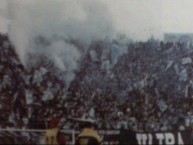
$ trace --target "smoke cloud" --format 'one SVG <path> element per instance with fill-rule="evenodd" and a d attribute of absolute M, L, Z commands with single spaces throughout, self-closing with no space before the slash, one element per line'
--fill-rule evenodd
<path fill-rule="evenodd" d="M 1 0 L 0 3 L 0 32 L 7 33 L 7 21 L 6 19 L 7 15 L 6 17 L 7 12 L 6 14 L 7 9 L 6 11 L 7 7 L 7 2 L 5 0 Z"/>
<path fill-rule="evenodd" d="M 72 74 L 74 70 L 78 69 L 77 63 L 81 58 L 84 52 L 88 47 L 91 42 L 99 40 L 107 39 L 111 39 L 114 34 L 111 17 L 108 12 L 106 7 L 103 3 L 98 1 L 84 0 L 18 0 L 8 1 L 8 17 L 10 21 L 8 29 L 8 33 L 11 41 L 16 48 L 16 50 L 22 63 L 26 66 L 29 61 L 28 54 L 32 53 L 35 54 L 43 54 L 53 60 L 57 67 L 62 70 L 68 72 L 65 74 L 70 74 L 70 79 L 73 78 Z M 71 43 L 71 39 L 81 45 L 81 50 L 75 43 Z M 69 75 L 64 77 L 69 78 Z"/>

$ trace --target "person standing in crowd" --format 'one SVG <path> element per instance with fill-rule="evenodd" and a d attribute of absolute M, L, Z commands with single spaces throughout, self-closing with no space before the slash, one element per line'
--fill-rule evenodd
<path fill-rule="evenodd" d="M 99 135 L 94 129 L 94 122 L 91 120 L 86 120 L 84 123 L 83 127 L 83 131 L 79 134 L 77 138 L 76 137 L 75 145 L 102 145 L 102 142 L 103 140 Z"/>
<path fill-rule="evenodd" d="M 50 122 L 49 128 L 46 132 L 45 137 L 45 141 L 46 145 L 66 145 L 66 141 L 65 136 L 60 130 L 61 126 L 62 128 L 61 124 L 60 119 L 56 118 L 54 119 Z"/>

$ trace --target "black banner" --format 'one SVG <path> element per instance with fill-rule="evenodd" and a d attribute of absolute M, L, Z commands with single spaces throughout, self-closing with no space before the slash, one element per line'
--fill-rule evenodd
<path fill-rule="evenodd" d="M 193 144 L 191 137 L 191 132 L 189 131 L 184 131 L 182 132 L 163 132 L 147 133 L 136 133 L 137 144 L 140 145 L 188 145 Z"/>
<path fill-rule="evenodd" d="M 150 132 L 137 133 L 130 130 L 110 131 L 104 130 L 100 130 L 98 131 L 101 136 L 103 136 L 104 144 L 107 145 L 111 144 L 112 145 L 191 145 L 191 144 L 193 145 L 192 137 L 192 133 L 189 131 L 170 132 L 158 132 L 148 133 Z"/>

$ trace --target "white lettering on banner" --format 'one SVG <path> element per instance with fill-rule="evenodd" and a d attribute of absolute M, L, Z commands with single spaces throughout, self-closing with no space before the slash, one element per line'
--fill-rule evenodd
<path fill-rule="evenodd" d="M 149 141 L 148 142 L 149 145 L 152 145 L 153 144 L 152 140 L 153 142 L 153 138 L 151 134 L 148 134 Z"/>
<path fill-rule="evenodd" d="M 147 139 L 147 135 L 146 134 L 142 134 L 142 145 L 146 145 Z"/>
<path fill-rule="evenodd" d="M 156 137 L 159 141 L 159 145 L 163 145 L 164 136 L 163 133 L 158 133 L 157 132 Z"/>
<path fill-rule="evenodd" d="M 141 145 L 146 145 L 147 144 L 147 140 L 148 140 L 148 144 L 152 145 L 150 144 L 152 144 L 152 135 L 151 134 L 145 135 L 147 134 L 137 134 L 136 138 L 137 137 L 138 144 Z"/>
<path fill-rule="evenodd" d="M 174 145 L 175 143 L 175 138 L 173 134 L 171 133 L 165 133 L 165 144 L 168 145 Z"/>
<path fill-rule="evenodd" d="M 184 145 L 183 139 L 182 138 L 181 133 L 178 133 L 178 144 L 180 145 Z"/>
<path fill-rule="evenodd" d="M 141 140 L 141 134 L 137 133 L 136 136 L 137 140 L 139 145 L 142 145 Z"/>
<path fill-rule="evenodd" d="M 175 140 L 175 135 L 176 134 L 168 133 L 155 133 L 155 136 L 154 136 L 158 142 L 159 145 L 173 145 L 177 143 L 179 145 L 184 145 L 184 143 L 180 132 L 179 131 L 176 135 L 177 135 L 177 140 Z M 139 145 L 152 145 L 153 143 L 153 134 L 139 133 L 136 134 L 136 138 L 137 140 Z"/>

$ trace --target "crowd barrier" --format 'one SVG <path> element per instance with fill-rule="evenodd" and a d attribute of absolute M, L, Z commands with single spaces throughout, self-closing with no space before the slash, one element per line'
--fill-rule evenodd
<path fill-rule="evenodd" d="M 158 145 L 189 145 L 193 144 L 192 137 L 192 132 L 190 131 L 183 131 L 163 132 L 148 132 L 138 133 L 127 130 L 97 130 L 101 137 L 102 136 L 104 141 L 103 144 L 106 145 Z M 44 137 L 46 130 L 42 130 L 22 129 L 0 129 L 0 144 L 41 144 L 45 144 L 44 139 Z M 79 131 L 71 130 L 62 130 L 60 131 L 64 132 L 68 140 L 66 145 L 72 145 L 75 143 L 75 139 L 79 133 Z"/>
<path fill-rule="evenodd" d="M 0 144 L 36 144 L 41 145 L 45 144 L 45 143 L 44 139 L 46 130 L 28 129 L 0 129 Z M 64 132 L 68 139 L 67 145 L 73 145 L 75 141 L 75 135 L 79 133 L 78 131 L 70 130 L 62 130 L 60 131 Z"/>

